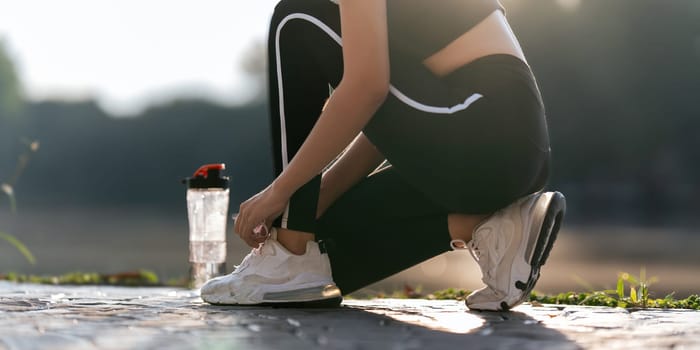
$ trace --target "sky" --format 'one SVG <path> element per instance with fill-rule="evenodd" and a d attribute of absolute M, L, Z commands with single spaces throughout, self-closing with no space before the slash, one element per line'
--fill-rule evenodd
<path fill-rule="evenodd" d="M 33 100 L 51 98 L 74 99 L 95 98 L 106 111 L 119 115 L 134 115 L 150 104 L 162 102 L 178 96 L 204 97 L 227 106 L 244 102 L 251 97 L 246 86 L 251 80 L 239 70 L 242 54 L 251 47 L 253 42 L 265 40 L 270 17 L 277 0 L 89 0 L 0 0 L 0 36 L 16 65 L 27 97 Z"/>

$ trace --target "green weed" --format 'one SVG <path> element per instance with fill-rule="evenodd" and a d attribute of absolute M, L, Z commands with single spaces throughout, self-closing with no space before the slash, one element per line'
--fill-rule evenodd
<path fill-rule="evenodd" d="M 587 292 L 577 292 L 571 291 L 554 295 L 541 295 L 535 292 L 531 293 L 529 301 L 536 305 L 541 304 L 576 305 L 618 307 L 631 309 L 640 308 L 670 308 L 700 310 L 700 296 L 696 294 L 684 299 L 674 299 L 673 294 L 660 298 L 651 298 L 649 286 L 659 281 L 657 277 L 646 278 L 646 269 L 642 268 L 638 277 L 625 272 L 618 273 L 616 289 L 612 290 L 591 290 Z M 469 293 L 465 290 L 449 288 L 429 294 L 426 298 L 433 299 L 449 299 L 464 300 Z"/>
<path fill-rule="evenodd" d="M 7 182 L 0 182 L 0 196 L 3 195 L 9 199 L 10 211 L 15 216 L 17 212 L 17 204 L 14 187 L 19 178 L 26 168 L 31 158 L 31 155 L 39 150 L 39 142 L 25 139 L 22 140 L 26 147 L 25 151 L 18 157 L 18 161 L 13 174 Z M 35 264 L 36 260 L 30 250 L 18 239 L 14 236 L 8 233 L 0 231 L 0 239 L 5 241 L 16 248 L 27 260 L 31 264 Z"/>
<path fill-rule="evenodd" d="M 35 264 L 36 260 L 30 250 L 20 241 L 13 236 L 4 232 L 0 232 L 0 239 L 4 240 L 13 246 L 27 259 L 30 264 Z"/>

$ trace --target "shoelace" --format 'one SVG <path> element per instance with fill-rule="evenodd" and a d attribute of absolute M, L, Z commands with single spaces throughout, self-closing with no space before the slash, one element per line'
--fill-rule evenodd
<path fill-rule="evenodd" d="M 482 279 L 487 285 L 489 284 L 485 281 L 490 281 L 493 274 L 493 270 L 496 266 L 495 262 L 489 262 L 488 249 L 484 250 L 480 249 L 482 238 L 482 236 L 475 234 L 468 243 L 460 239 L 453 239 L 450 243 L 451 250 L 468 250 L 470 254 L 478 264 L 481 270 L 484 275 Z"/>
<path fill-rule="evenodd" d="M 235 265 L 234 268 L 234 273 L 237 272 L 244 270 L 246 267 L 250 265 L 252 259 L 253 260 L 254 260 L 258 257 L 265 255 L 263 249 L 267 241 L 262 243 L 256 248 L 253 248 L 250 253 L 246 255 L 239 265 Z"/>
<path fill-rule="evenodd" d="M 253 230 L 253 237 L 257 239 L 267 238 L 271 237 L 272 233 L 270 229 L 269 230 L 264 222 L 256 226 Z"/>
<path fill-rule="evenodd" d="M 450 242 L 450 246 L 452 250 L 468 250 L 470 254 L 478 263 L 481 259 L 482 254 L 479 248 L 479 244 L 480 240 L 475 237 L 468 243 L 463 240 L 459 239 L 454 239 Z"/>
<path fill-rule="evenodd" d="M 243 259 L 239 265 L 234 265 L 234 273 L 245 269 L 249 265 L 251 260 L 258 256 L 264 255 L 263 253 L 263 249 L 266 244 L 268 239 L 272 238 L 274 229 L 268 229 L 264 222 L 254 228 L 253 233 L 255 238 L 263 238 L 267 239 L 256 248 L 253 248 L 251 252 Z"/>

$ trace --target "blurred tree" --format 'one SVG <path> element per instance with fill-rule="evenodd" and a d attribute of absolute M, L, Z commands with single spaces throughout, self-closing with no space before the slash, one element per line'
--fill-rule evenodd
<path fill-rule="evenodd" d="M 23 105 L 23 99 L 21 91 L 21 86 L 17 76 L 14 64 L 8 54 L 6 48 L 4 40 L 0 39 L 0 121 L 16 118 L 21 112 Z"/>
<path fill-rule="evenodd" d="M 255 40 L 249 44 L 249 46 L 242 57 L 239 61 L 239 64 L 242 71 L 247 77 L 250 82 L 252 94 L 251 102 L 254 104 L 260 104 L 265 98 L 265 91 L 267 84 L 267 51 L 266 44 L 260 40 Z"/>

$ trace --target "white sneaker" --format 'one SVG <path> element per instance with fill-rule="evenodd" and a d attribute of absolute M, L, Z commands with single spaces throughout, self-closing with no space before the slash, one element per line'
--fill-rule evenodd
<path fill-rule="evenodd" d="M 556 238 L 565 210 L 566 205 L 564 196 L 558 192 L 534 193 L 522 198 L 498 211 L 475 229 L 472 239 L 466 246 L 480 266 L 486 287 L 476 290 L 467 297 L 466 304 L 471 310 L 506 311 L 520 304 L 528 298 L 540 275 L 540 268 L 545 262 Z M 451 247 L 459 249 L 464 246 L 453 242 Z"/>
<path fill-rule="evenodd" d="M 231 274 L 211 279 L 202 286 L 200 294 L 203 300 L 212 304 L 239 304 L 243 305 L 264 304 L 281 304 L 300 303 L 312 305 L 327 306 L 338 305 L 342 300 L 341 292 L 333 282 L 328 254 L 322 254 L 317 243 L 313 241 L 307 243 L 305 255 L 293 255 L 276 240 L 276 231 L 273 227 L 270 237 L 259 247 L 252 250 L 235 269 Z"/>

